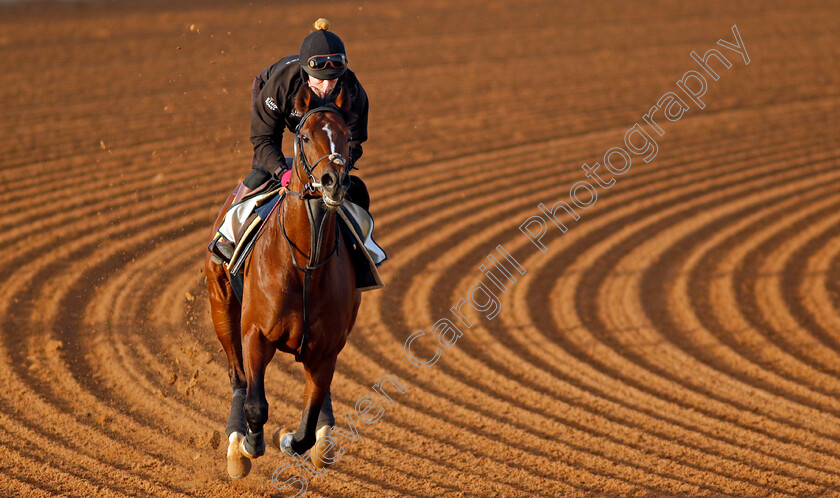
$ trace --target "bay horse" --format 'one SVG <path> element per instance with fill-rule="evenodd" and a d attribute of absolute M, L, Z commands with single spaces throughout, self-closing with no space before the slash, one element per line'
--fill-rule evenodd
<path fill-rule="evenodd" d="M 302 455 L 330 432 L 334 424 L 329 393 L 337 358 L 354 324 L 361 301 L 350 253 L 342 239 L 337 213 L 349 186 L 349 131 L 341 112 L 349 112 L 350 104 L 342 87 L 333 102 L 320 99 L 304 84 L 296 97 L 295 108 L 302 117 L 295 134 L 295 154 L 292 177 L 285 197 L 268 217 L 246 264 L 241 304 L 234 294 L 228 269 L 211 261 L 208 251 L 205 262 L 212 320 L 227 358 L 233 395 L 226 431 L 229 443 L 227 455 L 228 473 L 234 478 L 243 478 L 250 472 L 251 460 L 264 455 L 266 446 L 263 428 L 269 417 L 264 387 L 265 370 L 277 350 L 295 355 L 305 368 L 306 380 L 301 421 L 296 433 L 275 434 L 275 443 L 289 456 Z M 319 443 L 312 451 L 312 463 L 321 468 L 330 462 L 329 447 L 321 452 Z M 225 202 L 214 224 L 218 229 L 235 194 L 235 189 Z"/>

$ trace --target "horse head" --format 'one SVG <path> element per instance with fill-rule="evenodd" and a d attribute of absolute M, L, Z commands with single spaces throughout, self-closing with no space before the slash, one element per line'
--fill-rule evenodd
<path fill-rule="evenodd" d="M 350 132 L 342 115 L 350 112 L 350 103 L 343 85 L 334 99 L 329 98 L 323 99 L 318 98 L 307 85 L 303 85 L 296 98 L 295 108 L 302 117 L 297 129 L 295 139 L 295 173 L 289 187 L 304 193 L 320 194 L 327 208 L 334 210 L 340 205 L 350 184 L 349 171 L 350 167 L 349 144 Z"/>

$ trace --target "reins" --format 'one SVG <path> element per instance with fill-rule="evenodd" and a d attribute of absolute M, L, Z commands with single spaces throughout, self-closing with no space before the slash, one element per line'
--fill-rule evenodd
<path fill-rule="evenodd" d="M 285 230 L 285 205 L 279 219 L 279 224 L 290 253 L 293 266 L 304 274 L 303 289 L 303 334 L 299 350 L 296 355 L 296 360 L 301 361 L 306 349 L 310 330 L 309 305 L 310 283 L 312 273 L 326 264 L 337 253 L 340 235 L 338 221 L 335 222 L 335 244 L 329 255 L 321 262 L 317 264 L 317 257 L 320 251 L 324 233 L 326 212 L 318 222 L 317 236 L 315 236 L 316 228 L 316 221 L 310 202 L 315 197 L 307 197 L 306 192 L 316 192 L 322 188 L 322 183 L 316 182 L 312 172 L 325 158 L 333 161 L 337 157 L 343 159 L 339 154 L 327 154 L 318 159 L 314 164 L 310 165 L 303 150 L 301 139 L 301 130 L 307 118 L 318 112 L 332 112 L 341 114 L 336 108 L 328 106 L 322 106 L 307 111 L 302 117 L 295 131 L 295 160 L 301 164 L 309 179 L 305 183 L 297 168 L 293 167 L 298 178 L 304 186 L 301 192 L 295 192 L 287 188 L 287 192 L 305 202 L 310 226 L 310 255 L 306 266 L 302 267 L 297 263 L 294 247 Z"/>

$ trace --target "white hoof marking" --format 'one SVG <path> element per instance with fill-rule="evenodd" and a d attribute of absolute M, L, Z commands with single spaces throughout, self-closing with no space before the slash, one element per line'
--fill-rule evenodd
<path fill-rule="evenodd" d="M 229 444 L 227 452 L 227 468 L 229 476 L 235 479 L 240 479 L 245 477 L 251 472 L 251 461 L 242 455 L 239 448 L 242 440 L 244 440 L 244 434 L 237 432 L 233 432 L 229 438 Z"/>
<path fill-rule="evenodd" d="M 326 437 L 330 437 L 332 428 L 330 425 L 324 425 L 316 433 L 316 442 L 310 453 L 310 457 L 313 464 L 316 468 L 323 468 L 334 462 L 332 462 L 335 457 L 334 445 L 328 445 L 326 450 L 322 455 L 319 451 L 319 441 Z"/>

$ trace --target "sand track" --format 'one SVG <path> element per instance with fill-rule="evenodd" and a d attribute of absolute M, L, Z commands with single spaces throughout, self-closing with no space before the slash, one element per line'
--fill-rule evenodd
<path fill-rule="evenodd" d="M 332 389 L 339 418 L 383 375 L 393 374 L 407 389 L 377 424 L 359 424 L 360 437 L 325 477 L 309 480 L 312 496 L 561 495 L 588 494 L 815 495 L 840 491 L 840 128 L 840 45 L 837 7 L 822 2 L 721 2 L 634 7 L 614 2 L 570 3 L 539 0 L 446 6 L 444 2 L 338 2 L 325 9 L 258 2 L 236 7 L 220 2 L 32 3 L 0 6 L 0 132 L 0 273 L 0 379 L 0 495 L 271 496 L 271 474 L 287 460 L 271 448 L 248 479 L 231 483 L 225 473 L 222 435 L 230 393 L 226 365 L 210 323 L 202 265 L 204 245 L 218 205 L 250 165 L 248 98 L 252 75 L 281 55 L 295 52 L 310 20 L 326 13 L 348 45 L 349 57 L 372 99 L 370 138 L 361 167 L 372 194 L 379 241 L 392 257 L 382 269 L 388 288 L 365 295 L 357 325 L 340 360 Z M 709 50 L 736 22 L 753 61 L 735 60 L 703 97 L 708 106 L 665 125 L 658 156 L 648 165 L 639 160 L 562 235 L 551 225 L 543 255 L 516 229 L 540 204 L 567 199 L 569 186 L 584 178 L 579 165 L 597 161 L 693 63 L 688 52 Z M 430 328 L 481 277 L 478 267 L 499 243 L 528 270 L 502 297 L 502 312 L 492 321 L 470 313 L 473 327 L 430 369 L 418 369 L 405 359 L 403 344 L 411 331 Z M 303 387 L 302 369 L 288 357 L 277 356 L 267 373 L 270 429 L 297 424 Z M 417 341 L 417 354 L 430 355 L 429 341 Z"/>

